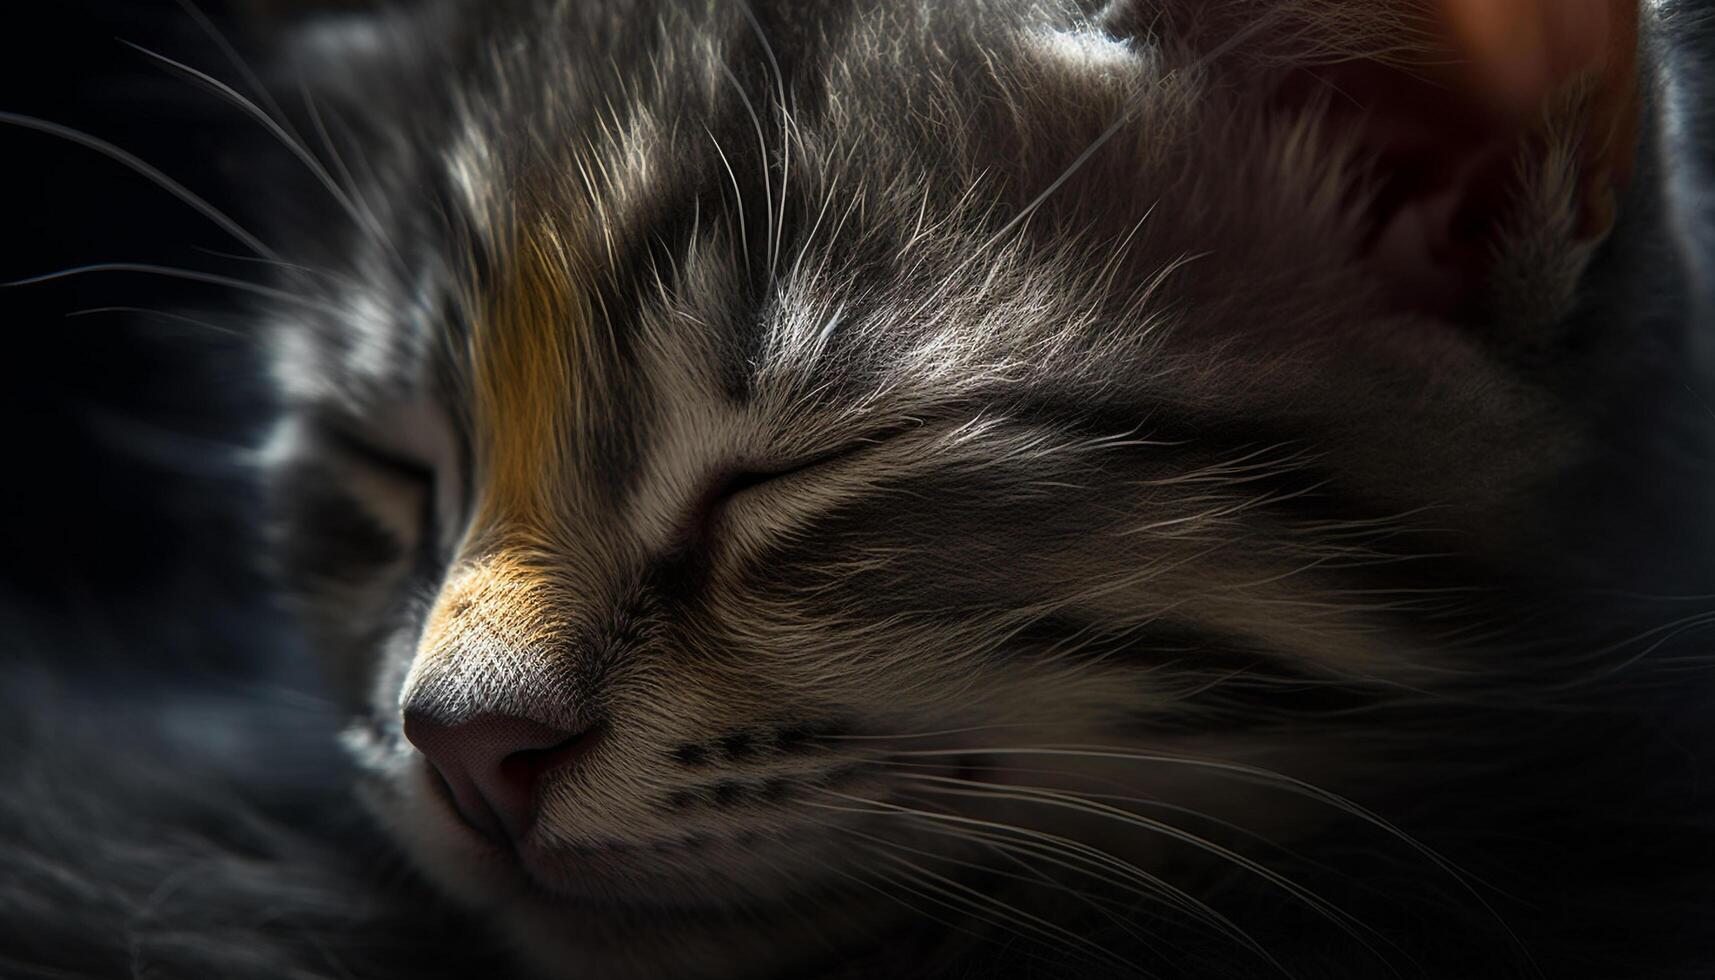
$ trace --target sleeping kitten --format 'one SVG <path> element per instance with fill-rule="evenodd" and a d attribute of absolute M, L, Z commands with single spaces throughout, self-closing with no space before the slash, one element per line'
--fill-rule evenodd
<path fill-rule="evenodd" d="M 254 113 L 306 148 L 273 186 L 279 219 L 258 244 L 285 261 L 258 316 L 280 412 L 261 456 L 273 562 L 355 720 L 344 731 L 365 805 L 420 872 L 535 976 L 1673 976 L 1707 962 L 1707 799 L 1686 781 L 1709 733 L 1677 708 L 1707 695 L 1695 634 L 1712 576 L 1707 525 L 1706 286 L 1690 68 L 1674 61 L 1689 15 L 1623 3 L 1301 0 L 870 3 L 445 1 L 406 6 L 268 5 L 258 23 L 291 31 Z"/>

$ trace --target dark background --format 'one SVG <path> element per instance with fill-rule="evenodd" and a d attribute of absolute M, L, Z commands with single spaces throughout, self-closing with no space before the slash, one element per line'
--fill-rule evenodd
<path fill-rule="evenodd" d="M 0 290 L 0 436 L 5 452 L 0 467 L 0 976 L 9 977 L 471 977 L 500 975 L 483 941 L 439 905 L 357 807 L 348 760 L 333 737 L 345 719 L 323 693 L 315 659 L 305 655 L 258 562 L 260 517 L 250 456 L 266 434 L 269 407 L 250 313 L 238 291 L 149 275 L 96 273 Z M 128 150 L 252 228 L 278 161 L 254 120 L 122 43 L 123 38 L 239 84 L 225 55 L 176 0 L 76 0 L 8 5 L 0 22 L 0 110 L 63 124 Z M 140 262 L 260 280 L 265 270 L 220 228 L 124 165 L 63 139 L 0 123 L 0 282 L 101 262 Z M 84 312 L 107 307 L 137 307 L 153 313 Z M 199 0 L 199 9 L 220 18 L 219 3 Z"/>
<path fill-rule="evenodd" d="M 48 283 L 0 288 L 0 328 L 5 330 L 0 366 L 0 431 L 8 461 L 0 470 L 0 588 L 13 610 L 61 616 L 125 633 L 162 627 L 152 617 L 159 609 L 193 607 L 215 617 L 251 602 L 258 576 L 232 544 L 254 533 L 257 522 L 246 477 L 245 447 L 255 445 L 265 407 L 256 377 L 255 338 L 244 336 L 242 305 L 231 290 L 133 273 L 91 273 Z M 190 13 L 174 0 L 77 0 L 65 4 L 15 4 L 0 35 L 0 109 L 68 126 L 123 147 L 245 222 L 242 155 L 261 130 L 200 86 L 172 74 L 123 42 L 132 42 L 226 76 L 231 68 Z M 103 154 L 51 135 L 0 123 L 0 280 L 11 281 L 100 262 L 139 262 L 255 277 L 263 270 L 256 263 L 233 259 L 244 247 L 168 193 Z M 127 306 L 160 313 L 87 312 Z M 205 1 L 200 9 L 220 19 L 221 4 Z"/>

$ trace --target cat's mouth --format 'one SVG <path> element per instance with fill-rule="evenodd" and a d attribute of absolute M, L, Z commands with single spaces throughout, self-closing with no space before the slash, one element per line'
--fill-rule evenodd
<path fill-rule="evenodd" d="M 497 840 L 462 820 L 451 793 L 422 760 L 393 773 L 393 809 L 421 863 L 443 886 L 480 907 L 508 910 L 499 917 L 563 962 L 595 963 L 594 975 L 621 977 L 665 975 L 769 976 L 830 955 L 843 964 L 885 934 L 888 957 L 939 940 L 935 929 L 911 922 L 908 910 L 923 890 L 960 896 L 985 894 L 1005 884 L 980 849 L 950 845 L 947 834 L 913 832 L 909 815 L 925 813 L 890 761 L 945 779 L 974 779 L 983 772 L 958 751 L 931 765 L 914 756 L 893 761 L 889 745 L 798 769 L 797 791 L 782 797 L 706 794 L 676 808 L 671 801 L 698 784 L 694 777 L 659 790 L 654 820 L 609 820 L 605 831 L 573 825 L 565 811 L 549 812 L 518 840 Z M 760 789 L 787 770 L 778 767 L 721 772 L 721 783 L 747 777 Z M 732 965 L 709 972 L 715 960 Z"/>
<path fill-rule="evenodd" d="M 706 913 L 731 907 L 735 902 L 753 905 L 827 891 L 840 876 L 826 871 L 839 863 L 840 830 L 824 816 L 775 809 L 767 822 L 736 817 L 718 825 L 627 836 L 613 834 L 582 836 L 541 824 L 519 839 L 495 838 L 464 820 L 452 789 L 431 765 L 417 768 L 420 782 L 443 830 L 436 835 L 462 855 L 458 860 L 489 868 L 544 904 L 611 911 Z"/>

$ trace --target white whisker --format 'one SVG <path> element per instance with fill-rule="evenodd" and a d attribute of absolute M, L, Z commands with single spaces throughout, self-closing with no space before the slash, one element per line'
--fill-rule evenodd
<path fill-rule="evenodd" d="M 15 113 L 0 111 L 0 123 L 40 132 L 81 145 L 119 163 L 165 190 L 218 226 L 258 255 L 273 259 L 280 258 L 276 252 L 230 217 L 207 201 L 147 162 L 107 141 L 64 125 Z"/>

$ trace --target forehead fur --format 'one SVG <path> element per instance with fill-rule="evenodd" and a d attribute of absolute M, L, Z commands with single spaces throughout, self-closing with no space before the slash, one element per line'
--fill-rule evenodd
<path fill-rule="evenodd" d="M 1350 4 L 1208 5 L 1163 5 L 1135 24 L 1142 5 L 795 5 L 515 3 L 461 6 L 454 27 L 408 45 L 422 71 L 452 73 L 447 101 L 376 151 L 413 178 L 370 189 L 384 199 L 406 185 L 440 195 L 439 228 L 402 237 L 434 273 L 414 279 L 389 270 L 367 281 L 360 300 L 373 310 L 432 310 L 392 329 L 443 339 L 393 344 L 387 359 L 341 355 L 354 341 L 350 322 L 293 336 L 318 363 L 298 373 L 353 400 L 382 398 L 404 378 L 451 378 L 440 394 L 468 428 L 488 518 L 550 534 L 590 494 L 619 496 L 650 467 L 684 499 L 714 470 L 747 460 L 786 461 L 906 421 L 1057 399 L 1065 414 L 1116 420 L 1114 432 L 1158 416 L 1328 424 L 1327 450 L 1377 487 L 1400 480 L 1399 454 L 1408 454 L 1432 475 L 1388 490 L 1400 506 L 1458 497 L 1462 478 L 1504 487 L 1541 460 L 1547 409 L 1454 333 L 1384 311 L 1370 277 L 1348 259 L 1366 232 L 1350 203 L 1360 181 L 1358 148 L 1323 127 L 1314 108 L 1286 113 L 1238 81 L 1289 57 L 1336 57 L 1410 18 L 1414 4 L 1387 5 L 1390 17 L 1353 16 Z M 1403 434 L 1386 417 L 1401 411 L 1440 416 Z M 377 104 L 416 98 L 417 75 L 405 90 L 366 89 Z M 661 531 L 673 518 L 665 502 L 641 520 Z M 1517 421 L 1516 432 L 1480 427 L 1498 411 Z M 1467 432 L 1469 439 L 1424 437 L 1431 430 Z"/>
<path fill-rule="evenodd" d="M 607 354 L 593 338 L 594 320 L 581 273 L 589 264 L 579 256 L 579 242 L 558 227 L 519 228 L 487 296 L 471 301 L 480 318 L 472 326 L 468 348 L 473 446 L 479 474 L 478 524 L 507 523 L 515 534 L 543 541 L 562 502 L 553 495 L 568 482 L 555 476 L 568 468 L 576 431 L 600 401 L 599 387 L 606 373 L 594 368 Z"/>

